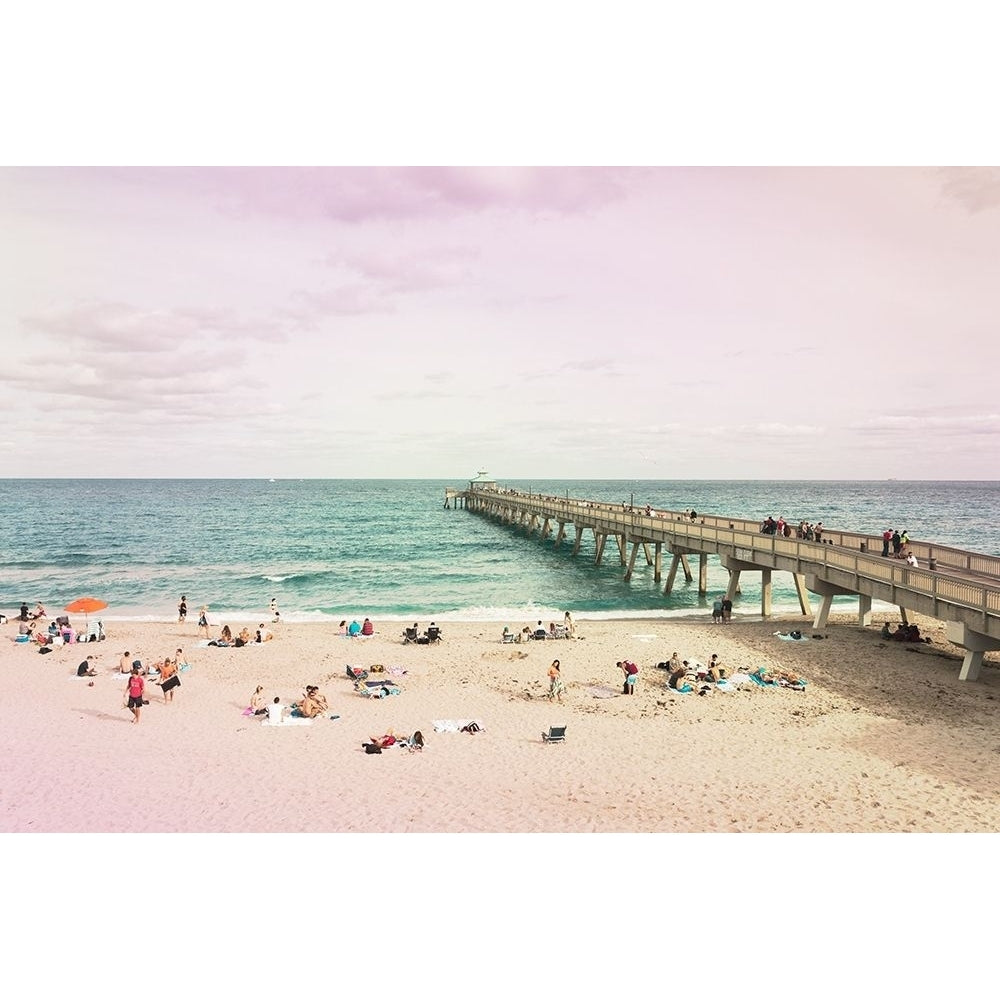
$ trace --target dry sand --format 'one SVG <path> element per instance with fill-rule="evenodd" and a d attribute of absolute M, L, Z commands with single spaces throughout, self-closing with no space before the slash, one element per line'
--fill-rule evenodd
<path fill-rule="evenodd" d="M 5 707 L 0 774 L 3 831 L 129 832 L 466 831 L 523 832 L 994 831 L 1000 828 L 999 722 L 1000 678 L 996 654 L 989 655 L 978 683 L 959 682 L 960 651 L 945 641 L 943 623 L 917 618 L 934 642 L 914 647 L 881 641 L 878 615 L 869 629 L 839 618 L 817 639 L 795 644 L 774 637 L 775 629 L 810 628 L 799 619 L 735 621 L 729 626 L 686 620 L 577 621 L 577 639 L 502 645 L 499 624 L 442 623 L 445 640 L 434 646 L 401 644 L 402 623 L 377 623 L 374 637 L 347 640 L 328 624 L 277 624 L 275 641 L 240 649 L 199 648 L 195 624 L 106 622 L 109 638 L 101 643 L 62 647 L 49 655 L 13 642 L 16 622 L 0 629 L 0 696 Z M 716 651 L 730 671 L 763 666 L 796 670 L 809 681 L 805 692 L 749 686 L 736 692 L 681 696 L 666 689 L 666 673 L 652 666 L 674 652 L 704 662 Z M 124 679 L 114 672 L 123 649 L 147 662 L 179 647 L 192 665 L 169 706 L 152 684 L 139 726 L 123 706 Z M 304 726 L 269 728 L 241 714 L 257 684 L 290 704 L 309 682 L 320 685 L 333 713 Z M 368 701 L 354 692 L 345 665 L 400 667 L 401 695 Z M 391 747 L 381 755 L 365 755 L 361 743 L 388 730 L 425 735 L 422 754 Z M 635 696 L 623 696 L 616 661 L 628 657 L 642 667 Z M 558 657 L 567 687 L 562 705 L 547 700 L 547 668 Z M 435 733 L 433 719 L 480 719 L 481 734 Z M 73 674 L 86 654 L 99 656 L 93 686 Z M 566 743 L 545 746 L 539 736 L 552 725 L 567 725 Z"/>

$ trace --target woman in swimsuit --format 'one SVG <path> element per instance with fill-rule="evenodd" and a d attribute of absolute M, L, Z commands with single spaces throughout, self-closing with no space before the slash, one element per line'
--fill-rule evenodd
<path fill-rule="evenodd" d="M 554 698 L 561 703 L 564 686 L 561 675 L 560 666 L 560 661 L 555 659 L 549 669 L 548 674 L 550 681 L 550 688 L 548 696 L 551 701 Z"/>

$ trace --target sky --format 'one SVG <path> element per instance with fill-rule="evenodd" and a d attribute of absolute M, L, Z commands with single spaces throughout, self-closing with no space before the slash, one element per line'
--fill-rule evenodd
<path fill-rule="evenodd" d="M 984 167 L 550 167 L 10 167 L 0 170 L 0 222 L 4 235 L 0 303 L 0 451 L 6 476 L 421 478 L 465 480 L 483 468 L 496 478 L 996 479 L 1000 418 L 995 389 L 1000 307 L 1000 169 Z"/>

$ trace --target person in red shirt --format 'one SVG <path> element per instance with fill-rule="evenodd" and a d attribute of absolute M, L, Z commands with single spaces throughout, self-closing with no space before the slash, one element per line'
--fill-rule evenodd
<path fill-rule="evenodd" d="M 374 626 L 370 619 L 366 617 L 362 625 L 361 634 L 365 636 L 369 636 L 373 634 L 374 630 Z"/>
<path fill-rule="evenodd" d="M 893 529 L 888 529 L 882 534 L 883 542 L 882 557 L 888 557 L 889 553 L 889 547 L 892 541 L 893 533 Z"/>
<path fill-rule="evenodd" d="M 623 694 L 632 695 L 634 692 L 635 684 L 637 680 L 638 668 L 634 662 L 626 660 L 617 662 L 617 667 L 623 670 L 624 677 Z"/>
<path fill-rule="evenodd" d="M 140 712 L 143 704 L 144 682 L 139 667 L 133 667 L 126 686 L 127 706 L 133 713 L 133 724 L 138 724 L 140 717 Z"/>

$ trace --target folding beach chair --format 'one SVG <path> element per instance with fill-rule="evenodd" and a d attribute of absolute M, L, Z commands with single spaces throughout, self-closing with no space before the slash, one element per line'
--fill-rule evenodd
<path fill-rule="evenodd" d="M 566 726 L 558 727 L 554 726 L 549 729 L 548 733 L 542 733 L 543 742 L 549 743 L 562 742 L 565 740 Z"/>
<path fill-rule="evenodd" d="M 413 627 L 409 628 L 405 628 L 403 634 L 403 644 L 411 643 L 416 643 L 418 640 L 418 629 Z"/>
<path fill-rule="evenodd" d="M 346 673 L 348 677 L 354 681 L 363 681 L 368 678 L 369 674 L 364 668 L 347 665 L 346 668 Z"/>

